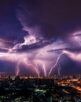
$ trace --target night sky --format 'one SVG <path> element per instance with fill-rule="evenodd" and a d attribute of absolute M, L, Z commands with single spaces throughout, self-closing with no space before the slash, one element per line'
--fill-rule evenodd
<path fill-rule="evenodd" d="M 45 76 L 56 75 L 54 74 L 63 75 L 72 75 L 81 74 L 81 0 L 0 0 L 0 72 L 3 72 L 9 74 L 19 75 L 23 74 L 34 76 L 41 76 L 41 75 Z"/>

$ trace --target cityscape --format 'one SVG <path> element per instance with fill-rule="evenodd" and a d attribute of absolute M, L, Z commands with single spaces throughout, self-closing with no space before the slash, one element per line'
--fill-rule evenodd
<path fill-rule="evenodd" d="M 81 0 L 0 0 L 0 102 L 81 102 Z"/>
<path fill-rule="evenodd" d="M 54 75 L 56 76 L 46 77 L 38 77 L 40 78 L 34 77 L 29 77 L 25 75 L 26 76 L 0 76 L 0 102 L 81 102 L 81 75 L 71 76 L 61 76 L 63 77 L 58 76 Z"/>

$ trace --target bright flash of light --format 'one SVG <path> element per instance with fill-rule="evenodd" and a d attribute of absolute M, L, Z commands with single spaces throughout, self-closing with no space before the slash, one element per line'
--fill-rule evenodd
<path fill-rule="evenodd" d="M 64 50 L 63 53 L 65 54 L 73 60 L 79 62 L 81 62 L 81 53 L 75 53 L 68 51 Z"/>
<path fill-rule="evenodd" d="M 54 68 L 55 71 L 55 68 L 58 64 L 60 59 L 63 54 L 62 52 L 61 54 L 56 52 L 59 50 L 60 50 L 64 49 L 68 47 L 68 45 L 62 41 L 56 42 L 54 42 L 43 47 L 36 49 L 30 49 L 30 52 L 29 50 L 24 52 L 20 52 L 19 54 L 18 50 L 21 49 L 22 51 L 22 47 L 25 46 L 29 46 L 29 45 L 37 43 L 38 41 L 35 36 L 31 35 L 27 36 L 24 37 L 24 41 L 23 43 L 19 43 L 15 44 L 11 49 L 11 47 L 6 51 L 8 52 L 0 52 L 0 60 L 11 62 L 15 62 L 16 64 L 16 75 L 19 75 L 20 71 L 20 67 L 23 63 L 24 67 L 28 70 L 31 70 L 32 73 L 34 71 L 38 77 L 39 77 L 41 73 L 41 68 L 43 72 L 45 77 L 49 75 L 51 75 L 51 73 Z M 59 72 L 60 70 L 58 69 L 58 73 L 61 73 Z"/>

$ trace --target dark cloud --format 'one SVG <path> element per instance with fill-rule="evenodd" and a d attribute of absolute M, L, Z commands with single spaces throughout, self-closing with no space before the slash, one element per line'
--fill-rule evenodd
<path fill-rule="evenodd" d="M 66 0 L 68 1 L 62 0 L 25 0 L 21 1 L 21 2 L 19 6 L 18 11 L 18 13 L 17 11 L 19 17 L 24 24 L 24 26 L 26 26 L 32 29 L 36 26 L 39 27 L 42 35 L 47 38 L 60 37 L 58 36 L 62 37 L 66 37 L 66 34 L 68 37 L 68 32 L 73 31 L 75 29 L 79 29 L 77 28 L 81 26 L 81 12 L 80 14 L 81 10 L 81 1 L 79 0 L 78 1 L 74 0 Z"/>
<path fill-rule="evenodd" d="M 7 39 L 14 41 L 14 40 L 18 40 L 22 41 L 23 40 L 23 36 L 24 36 L 28 33 L 23 31 L 22 30 L 22 26 L 21 26 L 19 21 L 18 20 L 16 16 L 16 12 L 17 6 L 19 2 L 15 0 L 6 0 L 8 1 L 4 0 L 0 0 L 0 38 L 3 38 L 9 40 Z"/>

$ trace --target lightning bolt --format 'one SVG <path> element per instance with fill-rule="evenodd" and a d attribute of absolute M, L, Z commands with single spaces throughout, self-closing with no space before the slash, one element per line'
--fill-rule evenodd
<path fill-rule="evenodd" d="M 44 63 L 42 66 L 44 73 L 45 78 L 47 75 L 46 71 L 46 67 Z"/>
<path fill-rule="evenodd" d="M 16 72 L 16 76 L 18 76 L 20 71 L 20 67 L 18 66 L 20 66 L 20 62 L 17 63 Z"/>
<path fill-rule="evenodd" d="M 61 57 L 64 53 L 61 53 L 58 57 L 55 64 L 52 66 L 48 74 L 49 77 L 53 69 L 55 69 L 55 68 L 58 64 Z"/>

